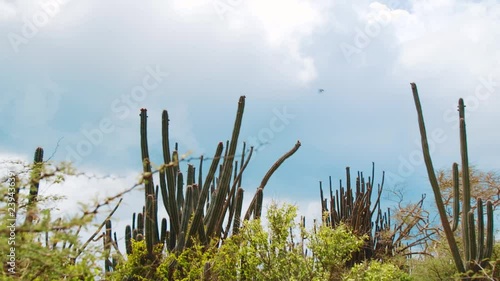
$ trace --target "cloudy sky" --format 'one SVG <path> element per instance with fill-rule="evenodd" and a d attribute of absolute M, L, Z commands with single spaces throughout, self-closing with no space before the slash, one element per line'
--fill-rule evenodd
<path fill-rule="evenodd" d="M 300 140 L 303 146 L 274 174 L 265 191 L 266 200 L 274 199 L 298 204 L 303 214 L 317 218 L 320 212 L 318 181 L 327 181 L 331 175 L 336 183 L 345 173 L 345 166 L 370 173 L 372 161 L 376 163 L 376 182 L 386 170 L 386 188 L 402 188 L 408 200 L 417 200 L 422 193 L 431 193 L 420 152 L 418 125 L 409 82 L 417 82 L 431 139 L 435 168 L 450 168 L 453 161 L 460 161 L 456 109 L 458 98 L 463 97 L 467 105 L 469 154 L 472 164 L 483 170 L 500 170 L 498 159 L 500 131 L 494 128 L 500 119 L 500 98 L 498 82 L 500 78 L 500 6 L 497 1 L 412 1 L 355 1 L 251 0 L 78 1 L 70 0 L 0 0 L 0 111 L 4 119 L 0 124 L 0 158 L 31 159 L 35 148 L 41 146 L 56 161 L 72 161 L 80 171 L 100 176 L 113 175 L 116 179 L 69 178 L 66 184 L 42 188 L 42 192 L 67 195 L 68 199 L 61 208 L 78 209 L 74 201 L 111 195 L 134 185 L 141 170 L 139 138 L 139 108 L 148 108 L 150 154 L 155 163 L 161 162 L 161 111 L 169 110 L 172 140 L 179 143 L 180 153 L 192 152 L 192 156 L 213 155 L 217 143 L 230 137 L 239 96 L 246 95 L 246 107 L 240 139 L 252 145 L 266 143 L 253 158 L 243 183 L 248 199 L 272 163 Z M 138 192 L 126 196 L 117 218 L 128 218 L 143 205 Z"/>

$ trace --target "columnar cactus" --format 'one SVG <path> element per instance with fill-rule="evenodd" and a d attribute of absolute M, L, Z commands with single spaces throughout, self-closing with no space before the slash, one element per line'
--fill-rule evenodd
<path fill-rule="evenodd" d="M 320 182 L 320 194 L 322 205 L 322 211 L 323 215 L 327 214 L 324 218 L 323 223 L 333 228 L 342 223 L 349 225 L 357 235 L 366 235 L 369 237 L 364 248 L 361 252 L 354 254 L 349 264 L 352 265 L 365 259 L 378 258 L 382 258 L 382 256 L 395 254 L 397 248 L 400 242 L 396 239 L 395 234 L 390 235 L 390 241 L 381 238 L 384 231 L 386 232 L 390 230 L 390 214 L 381 212 L 380 203 L 380 198 L 382 193 L 384 180 L 384 173 L 382 177 L 382 182 L 378 186 L 377 193 L 372 207 L 372 199 L 374 176 L 374 163 L 372 163 L 372 175 L 366 182 L 363 173 L 358 172 L 355 188 L 354 190 L 351 183 L 351 175 L 350 168 L 346 166 L 346 178 L 345 187 L 340 180 L 340 187 L 334 194 L 332 187 L 332 177 L 329 178 L 329 186 L 330 192 L 329 201 L 324 195 L 322 182 Z"/>
<path fill-rule="evenodd" d="M 167 110 L 163 111 L 162 118 L 162 133 L 163 163 L 158 170 L 159 182 L 155 192 L 151 162 L 149 156 L 147 138 L 147 110 L 142 108 L 140 113 L 141 153 L 143 168 L 143 179 L 145 187 L 145 206 L 142 213 L 137 214 L 137 226 L 127 226 L 125 230 L 126 246 L 128 255 L 132 252 L 131 239 L 140 240 L 145 239 L 147 248 L 150 258 L 154 260 L 153 249 L 159 242 L 166 246 L 167 251 L 172 251 L 178 254 L 186 248 L 191 246 L 195 240 L 208 247 L 215 241 L 226 238 L 232 227 L 232 233 L 237 233 L 241 222 L 241 215 L 243 198 L 242 175 L 252 155 L 253 147 L 247 155 L 244 146 L 240 164 L 235 158 L 246 98 L 242 96 L 239 100 L 237 112 L 231 139 L 227 144 L 225 150 L 222 141 L 217 147 L 207 174 L 203 177 L 202 164 L 205 159 L 201 158 L 198 173 L 198 182 L 195 181 L 196 170 L 193 165 L 188 165 L 186 180 L 179 168 L 178 146 L 171 152 L 169 136 L 169 120 Z M 248 209 L 246 219 L 253 214 L 255 218 L 260 216 L 262 207 L 262 196 L 265 185 L 274 172 L 285 160 L 296 152 L 301 145 L 298 141 L 294 148 L 283 156 L 272 166 L 257 189 L 253 201 Z M 168 220 L 164 218 L 159 228 L 157 213 L 160 196 L 168 216 Z M 224 222 L 227 222 L 226 228 L 222 227 Z M 215 176 L 218 168 L 218 176 Z"/>
<path fill-rule="evenodd" d="M 463 253 L 461 254 L 455 239 L 454 231 L 458 229 L 460 209 L 459 198 L 459 189 L 458 164 L 454 163 L 452 167 L 454 194 L 453 219 L 453 226 L 450 225 L 445 209 L 438 182 L 434 170 L 430 154 L 423 115 L 416 84 L 411 82 L 412 90 L 417 112 L 424 158 L 429 178 L 437 205 L 441 221 L 457 270 L 462 273 L 470 271 L 477 272 L 491 256 L 493 248 L 493 210 L 491 201 L 486 201 L 486 210 L 487 221 L 486 230 L 484 227 L 484 222 L 483 203 L 481 198 L 476 199 L 478 220 L 477 224 L 478 232 L 476 236 L 476 228 L 474 220 L 474 214 L 471 210 L 471 202 L 467 142 L 465 118 L 465 107 L 463 99 L 459 99 L 458 109 L 459 113 L 460 129 L 460 146 L 462 169 L 462 217 L 461 228 L 462 242 L 464 246 Z M 483 239 L 486 231 L 486 241 Z"/>

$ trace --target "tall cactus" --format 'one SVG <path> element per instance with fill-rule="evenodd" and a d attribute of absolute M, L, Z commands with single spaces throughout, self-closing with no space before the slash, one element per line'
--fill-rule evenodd
<path fill-rule="evenodd" d="M 245 104 L 245 97 L 241 96 L 239 101 L 231 139 L 228 141 L 225 150 L 222 142 L 218 144 L 207 174 L 203 177 L 202 164 L 202 157 L 198 171 L 192 165 L 188 165 L 188 171 L 185 179 L 179 168 L 179 159 L 177 143 L 172 151 L 169 136 L 169 118 L 166 109 L 162 114 L 162 135 L 163 163 L 158 170 L 159 184 L 155 193 L 151 163 L 149 156 L 147 138 L 147 109 L 141 109 L 140 118 L 141 154 L 143 166 L 143 177 L 145 188 L 145 206 L 142 213 L 137 214 L 137 226 L 127 226 L 125 230 L 127 254 L 132 252 L 131 240 L 145 240 L 148 252 L 151 258 L 154 247 L 160 243 L 166 246 L 167 251 L 172 251 L 178 254 L 195 241 L 201 242 L 205 247 L 209 247 L 212 242 L 226 238 L 232 227 L 232 233 L 237 233 L 240 225 L 243 200 L 242 175 L 252 155 L 253 147 L 247 155 L 244 145 L 240 163 L 235 159 Z M 269 179 L 277 168 L 301 146 L 299 141 L 293 149 L 288 152 L 275 163 L 266 174 L 256 191 L 253 202 L 248 209 L 247 215 L 252 214 L 256 217 L 260 216 L 262 205 L 262 192 Z M 159 228 L 157 213 L 158 209 L 158 200 L 162 201 L 169 219 L 163 219 Z M 198 174 L 198 182 L 195 181 L 196 170 Z M 222 225 L 227 222 L 226 228 Z"/>
<path fill-rule="evenodd" d="M 417 112 L 424 158 L 429 178 L 433 191 L 445 235 L 447 240 L 457 269 L 460 273 L 464 273 L 468 271 L 477 272 L 491 256 L 493 248 L 493 210 L 491 201 L 487 201 L 486 206 L 487 225 L 485 230 L 484 225 L 483 203 L 481 198 L 476 199 L 478 220 L 477 225 L 478 231 L 476 236 L 476 226 L 474 220 L 474 214 L 471 210 L 470 184 L 465 115 L 465 107 L 463 99 L 460 98 L 458 106 L 460 127 L 460 149 L 462 165 L 462 213 L 461 232 L 463 247 L 463 255 L 461 254 L 456 242 L 454 233 L 458 228 L 460 211 L 459 196 L 459 191 L 458 164 L 454 163 L 452 167 L 454 199 L 453 214 L 453 225 L 451 226 L 446 213 L 438 182 L 435 174 L 429 149 L 422 109 L 419 98 L 417 87 L 415 83 L 411 83 L 411 86 Z M 483 239 L 486 231 L 486 241 Z"/>

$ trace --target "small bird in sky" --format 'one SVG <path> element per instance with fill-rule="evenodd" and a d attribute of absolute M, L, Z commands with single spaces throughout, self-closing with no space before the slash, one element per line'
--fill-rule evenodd
<path fill-rule="evenodd" d="M 325 91 L 324 89 L 320 89 L 319 88 L 318 93 L 321 93 Z"/>

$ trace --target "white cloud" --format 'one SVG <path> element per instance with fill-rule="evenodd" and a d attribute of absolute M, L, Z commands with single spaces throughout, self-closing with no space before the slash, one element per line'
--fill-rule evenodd
<path fill-rule="evenodd" d="M 235 14 L 228 19 L 230 23 L 236 26 L 251 26 L 255 28 L 261 29 L 264 34 L 267 44 L 276 52 L 281 52 L 286 54 L 286 59 L 296 68 L 298 68 L 296 76 L 301 82 L 306 84 L 313 81 L 317 78 L 317 72 L 314 59 L 303 52 L 304 43 L 313 35 L 313 33 L 325 25 L 327 21 L 320 9 L 325 7 L 314 6 L 311 2 L 300 0 L 287 1 L 283 0 L 271 1 L 257 0 L 259 1 L 245 1 L 241 6 L 236 8 L 242 10 L 240 14 Z"/>
<path fill-rule="evenodd" d="M 179 19 L 186 22 L 207 25 L 215 24 L 223 26 L 233 33 L 252 32 L 258 34 L 272 51 L 282 56 L 285 64 L 295 70 L 295 76 L 302 83 L 306 84 L 316 80 L 317 72 L 314 59 L 303 52 L 304 42 L 328 22 L 324 10 L 327 4 L 316 5 L 308 1 L 300 0 L 287 1 L 283 0 L 271 1 L 258 0 L 252 1 L 234 0 L 230 1 L 212 0 L 190 0 L 188 1 L 174 1 L 168 6 Z M 207 16 L 212 16 L 212 22 L 207 21 Z"/>
<path fill-rule="evenodd" d="M 0 22 L 3 21 L 7 21 L 12 19 L 16 17 L 17 13 L 15 6 L 11 3 L 10 4 L 7 0 L 4 0 L 0 1 Z"/>

